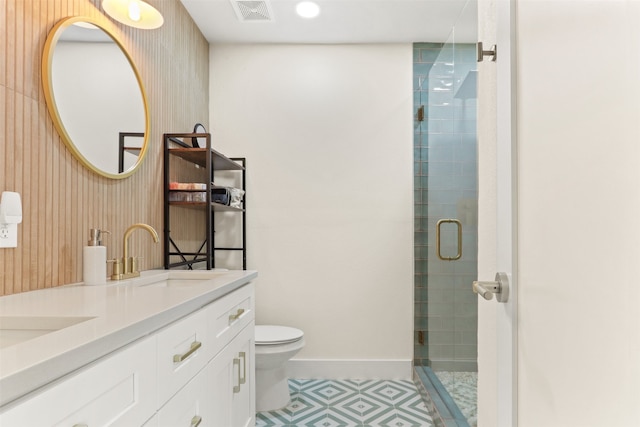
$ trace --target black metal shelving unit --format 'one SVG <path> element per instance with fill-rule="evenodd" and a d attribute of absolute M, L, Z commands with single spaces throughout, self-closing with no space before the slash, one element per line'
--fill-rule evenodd
<path fill-rule="evenodd" d="M 221 171 L 235 171 L 241 174 L 241 190 L 246 191 L 246 158 L 229 158 L 211 148 L 211 135 L 207 133 L 167 133 L 163 135 L 164 149 L 164 261 L 165 269 L 184 267 L 191 270 L 197 263 L 206 263 L 207 271 L 215 267 L 215 251 L 242 251 L 242 268 L 246 270 L 246 192 L 242 202 L 242 207 L 238 208 L 218 203 L 212 201 L 212 189 L 223 188 L 215 185 L 215 173 Z M 172 237 L 170 228 L 172 207 L 179 207 L 202 210 L 205 214 L 205 234 L 202 243 L 197 251 L 182 251 Z M 182 189 L 170 189 L 170 169 L 172 156 L 178 157 L 188 162 L 199 166 L 205 169 L 205 189 L 192 190 Z M 241 247 L 216 247 L 214 221 L 216 212 L 235 212 L 241 215 Z M 171 192 L 205 192 L 205 201 L 170 201 Z M 193 141 L 199 138 L 206 138 L 206 146 L 202 148 L 195 148 L 186 143 L 185 140 Z M 180 261 L 171 262 L 171 257 L 179 257 Z"/>

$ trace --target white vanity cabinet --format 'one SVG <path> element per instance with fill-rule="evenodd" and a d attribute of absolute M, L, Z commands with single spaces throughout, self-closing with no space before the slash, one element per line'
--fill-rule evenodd
<path fill-rule="evenodd" d="M 72 427 L 125 426 L 246 427 L 255 425 L 254 334 L 254 285 L 247 283 L 201 308 L 131 344 L 99 359 L 87 366 L 29 394 L 25 398 L 0 412 L 0 426 L 21 427 L 59 426 Z"/>
<path fill-rule="evenodd" d="M 203 360 L 207 359 L 204 367 L 160 409 L 155 420 L 148 427 L 200 426 L 223 427 L 246 427 L 255 425 L 254 334 L 254 286 L 250 284 L 218 300 L 191 316 L 160 333 L 159 339 L 165 335 L 184 338 L 173 340 L 182 342 L 182 348 L 176 350 L 186 350 L 196 342 L 202 344 L 184 361 L 192 365 L 181 366 L 176 362 L 174 372 L 184 380 L 188 375 L 181 375 L 181 369 L 192 371 L 201 365 Z M 200 340 L 196 334 L 191 334 L 195 324 L 206 324 L 206 333 Z M 159 367 L 165 362 L 158 360 Z M 162 390 L 161 395 L 167 395 L 166 391 Z M 181 383 L 177 379 L 172 385 Z"/>
<path fill-rule="evenodd" d="M 37 391 L 24 402 L 0 414 L 0 425 L 10 427 L 58 426 L 62 427 L 83 426 L 121 426 L 125 427 L 142 425 L 156 410 L 156 397 L 157 383 L 155 359 L 156 343 L 154 338 L 148 338 L 137 342 L 111 356 L 107 356 L 91 366 L 66 376 L 61 381 Z"/>
<path fill-rule="evenodd" d="M 243 427 L 255 425 L 255 383 L 254 376 L 255 368 L 254 343 L 255 329 L 254 325 L 255 313 L 255 306 L 253 285 L 251 284 L 220 300 L 208 313 L 208 325 L 214 336 L 219 350 L 207 368 L 212 386 L 215 426 Z"/>
<path fill-rule="evenodd" d="M 254 329 L 253 323 L 243 330 L 232 343 L 217 355 L 208 367 L 209 373 L 213 387 L 213 398 L 212 402 L 216 426 L 246 427 L 255 425 L 255 383 L 254 374 L 255 370 L 254 341 Z"/>
<path fill-rule="evenodd" d="M 211 360 L 204 369 L 193 378 L 159 410 L 155 418 L 144 427 L 174 427 L 178 426 L 221 427 L 247 427 L 255 425 L 255 404 L 254 358 L 253 353 L 254 335 L 252 322 Z"/>

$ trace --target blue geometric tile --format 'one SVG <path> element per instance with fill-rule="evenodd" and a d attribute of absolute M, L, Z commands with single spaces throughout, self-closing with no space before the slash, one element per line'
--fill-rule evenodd
<path fill-rule="evenodd" d="M 276 410 L 271 412 L 264 412 L 256 414 L 256 427 L 285 426 L 290 425 L 290 416 L 283 417 L 278 414 Z"/>
<path fill-rule="evenodd" d="M 423 427 L 426 425 L 433 425 L 431 424 L 425 424 L 425 421 L 416 421 L 407 417 L 402 414 L 395 414 L 394 418 L 388 418 L 378 425 L 381 427 Z"/>
<path fill-rule="evenodd" d="M 291 423 L 295 425 L 301 424 L 310 418 L 314 418 L 326 412 L 327 407 L 325 406 L 310 405 L 306 403 L 306 401 L 297 400 L 295 401 L 301 404 L 291 416 Z"/>
<path fill-rule="evenodd" d="M 360 425 L 356 422 L 346 420 L 339 416 L 339 414 L 332 413 L 328 411 L 324 411 L 324 412 L 313 417 L 310 417 L 303 420 L 298 421 L 295 425 L 307 427 L 346 427 L 356 426 Z"/>
<path fill-rule="evenodd" d="M 352 385 L 346 382 L 322 380 L 314 384 L 307 384 L 301 391 L 307 399 L 315 402 L 320 405 L 327 406 L 343 401 L 353 396 L 358 394 L 358 389 L 352 387 Z"/>
<path fill-rule="evenodd" d="M 399 417 L 406 422 L 414 423 L 411 425 L 421 426 L 425 420 L 432 422 L 432 419 L 427 410 L 420 396 L 415 396 L 407 399 L 401 404 L 395 406 Z"/>
<path fill-rule="evenodd" d="M 339 411 L 352 417 L 360 421 L 362 419 L 363 411 L 367 409 L 367 405 L 361 400 L 361 396 L 358 394 L 332 406 L 332 407 Z"/>
<path fill-rule="evenodd" d="M 386 406 L 378 408 L 378 409 L 367 414 L 363 414 L 363 424 L 375 427 L 385 427 L 390 420 L 394 420 L 397 416 L 397 412 L 393 406 Z"/>
<path fill-rule="evenodd" d="M 256 427 L 429 427 L 433 426 L 432 418 L 427 411 L 413 383 L 408 381 L 362 380 L 295 380 L 289 380 L 291 403 L 286 407 L 276 411 L 257 413 L 256 418 Z"/>

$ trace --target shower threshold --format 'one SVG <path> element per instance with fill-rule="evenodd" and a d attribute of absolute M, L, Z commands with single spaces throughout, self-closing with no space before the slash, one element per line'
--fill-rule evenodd
<path fill-rule="evenodd" d="M 413 369 L 413 380 L 417 387 L 419 392 L 433 419 L 435 427 L 475 427 L 475 425 L 470 425 L 454 400 L 431 368 L 423 366 L 415 366 Z"/>

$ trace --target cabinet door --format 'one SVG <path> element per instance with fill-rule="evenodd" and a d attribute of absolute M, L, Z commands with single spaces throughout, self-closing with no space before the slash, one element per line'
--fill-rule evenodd
<path fill-rule="evenodd" d="M 233 385 L 232 380 L 233 365 L 231 348 L 227 346 L 215 357 L 207 367 L 207 371 L 212 385 L 211 392 L 211 405 L 216 426 L 225 427 L 231 427 L 231 398 Z"/>
<path fill-rule="evenodd" d="M 99 426 L 131 426 L 144 424 L 156 411 L 156 387 L 155 338 L 149 338 L 132 345 L 114 355 L 106 357 L 89 367 L 69 375 L 56 384 L 35 392 L 24 402 L 0 414 L 0 425 L 16 427 L 72 426 L 76 425 Z"/>
<path fill-rule="evenodd" d="M 212 398 L 210 379 L 207 374 L 207 370 L 204 369 L 190 381 L 160 409 L 157 415 L 157 427 L 222 427 L 213 419 L 213 409 L 209 403 Z"/>
<path fill-rule="evenodd" d="M 232 427 L 240 427 L 253 426 L 255 422 L 255 400 L 254 391 L 255 387 L 254 372 L 254 327 L 252 321 L 241 333 L 214 358 L 209 367 L 211 382 L 213 386 L 211 402 L 217 426 Z"/>
<path fill-rule="evenodd" d="M 254 374 L 255 370 L 254 347 L 254 328 L 252 322 L 237 338 L 234 342 L 234 360 L 238 360 L 239 380 L 240 387 L 237 391 L 232 393 L 232 427 L 246 427 L 255 425 L 255 381 Z"/>

